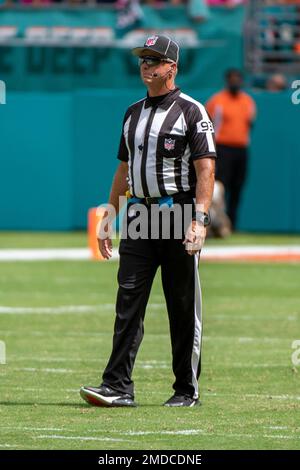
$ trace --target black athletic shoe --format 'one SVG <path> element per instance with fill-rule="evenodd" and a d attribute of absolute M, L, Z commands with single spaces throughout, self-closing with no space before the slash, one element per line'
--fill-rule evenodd
<path fill-rule="evenodd" d="M 164 403 L 164 406 L 173 407 L 191 407 L 196 406 L 201 404 L 199 400 L 200 399 L 195 399 L 191 397 L 186 395 L 182 395 L 174 394 L 171 398 Z"/>
<path fill-rule="evenodd" d="M 80 394 L 83 399 L 88 403 L 95 406 L 110 407 L 135 407 L 137 406 L 133 399 L 131 395 L 127 394 L 122 394 L 117 392 L 106 386 L 94 387 L 89 387 L 83 386 L 80 390 Z"/>

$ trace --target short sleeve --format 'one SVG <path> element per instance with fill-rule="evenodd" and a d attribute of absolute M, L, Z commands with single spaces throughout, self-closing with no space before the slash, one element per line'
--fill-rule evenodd
<path fill-rule="evenodd" d="M 118 152 L 117 157 L 120 161 L 128 162 L 129 158 L 128 148 L 127 147 L 124 135 L 124 126 L 130 114 L 129 110 L 127 110 L 124 117 L 122 127 L 122 132 L 120 140 Z"/>
<path fill-rule="evenodd" d="M 190 111 L 188 123 L 188 140 L 191 152 L 191 159 L 194 160 L 201 158 L 206 157 L 216 158 L 216 150 L 214 129 L 213 124 L 209 115 L 204 106 L 199 103 L 197 106 L 196 103 Z"/>
<path fill-rule="evenodd" d="M 118 154 L 117 158 L 121 161 L 128 162 L 129 158 L 128 155 L 128 151 L 125 140 L 123 130 L 122 133 L 120 140 Z"/>

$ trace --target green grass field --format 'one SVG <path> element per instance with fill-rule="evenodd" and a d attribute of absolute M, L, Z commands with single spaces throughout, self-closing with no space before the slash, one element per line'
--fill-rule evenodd
<path fill-rule="evenodd" d="M 60 248 L 87 247 L 87 237 L 86 232 L 79 231 L 77 232 L 0 232 L 0 249 L 21 248 Z M 284 245 L 300 245 L 300 235 L 280 234 L 264 234 L 242 233 L 236 233 L 225 240 L 219 239 L 206 239 L 206 245 L 224 245 L 228 246 L 235 245 L 265 245 L 269 244 Z"/>
<path fill-rule="evenodd" d="M 172 393 L 171 355 L 166 311 L 158 273 L 152 292 L 146 317 L 145 337 L 138 356 L 134 376 L 138 409 L 107 409 L 90 407 L 80 399 L 79 389 L 82 384 L 97 385 L 111 349 L 117 266 L 116 262 L 54 262 L 0 262 L 0 340 L 5 341 L 7 350 L 7 364 L 0 367 L 0 449 L 269 449 L 300 449 L 300 366 L 294 367 L 291 360 L 293 340 L 300 339 L 299 264 L 283 264 L 203 263 L 200 268 L 204 305 L 203 371 L 200 382 L 202 406 L 189 409 L 170 409 L 160 406 Z M 0 235 L 0 248 L 18 247 L 85 246 L 84 234 L 52 235 L 15 234 Z M 269 243 L 254 236 L 237 236 L 235 243 Z M 275 243 L 288 243 L 289 237 L 269 237 Z"/>

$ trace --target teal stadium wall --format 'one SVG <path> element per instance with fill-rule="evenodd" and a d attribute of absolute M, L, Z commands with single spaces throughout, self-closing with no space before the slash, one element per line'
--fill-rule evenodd
<path fill-rule="evenodd" d="M 136 59 L 129 52 L 131 45 L 127 42 L 131 31 L 124 31 L 122 37 L 118 37 L 121 33 L 116 27 L 116 12 L 112 10 L 89 9 L 59 10 L 0 10 L 0 25 L 16 25 L 18 29 L 18 36 L 22 37 L 26 28 L 33 25 L 80 27 L 108 27 L 112 29 L 115 38 L 114 47 L 88 47 L 88 42 L 86 47 L 52 47 L 36 46 L 26 47 L 1 44 L 0 51 L 0 78 L 7 83 L 10 91 L 66 91 L 85 88 L 129 88 L 134 89 L 140 85 Z M 155 9 L 149 6 L 143 6 L 144 18 L 139 26 L 145 30 L 145 36 L 150 28 L 194 31 L 200 42 L 198 47 L 191 48 L 181 47 L 180 67 L 182 84 L 193 88 L 221 87 L 223 71 L 229 66 L 241 66 L 243 46 L 242 41 L 242 27 L 245 11 L 243 6 L 235 9 L 213 8 L 205 22 L 201 23 L 194 22 L 187 14 L 185 6 Z M 120 84 L 120 73 L 123 79 Z"/>
<path fill-rule="evenodd" d="M 144 90 L 141 86 L 136 60 L 126 47 L 109 48 L 15 47 L 1 45 L 0 50 L 0 79 L 5 81 L 7 88 L 6 104 L 0 107 L 0 229 L 15 230 L 66 230 L 86 228 L 87 210 L 107 200 L 112 178 L 117 165 L 116 157 L 124 111 L 130 104 L 144 96 Z M 258 118 L 253 131 L 249 174 L 240 212 L 239 228 L 243 230 L 294 232 L 300 231 L 298 178 L 300 173 L 299 113 L 300 107 L 291 104 L 291 92 L 276 94 L 259 93 L 254 96 L 258 106 Z M 194 28 L 202 42 L 202 48 L 182 49 L 178 82 L 183 91 L 204 102 L 214 92 L 222 86 L 224 70 L 230 66 L 243 67 L 242 26 L 245 12 L 243 8 L 211 10 L 209 20 L 202 24 L 193 23 L 186 14 L 184 7 L 157 10 L 146 6 L 143 27 Z M 82 26 L 115 26 L 115 14 L 111 11 L 16 11 L 2 10 L 0 24 L 17 24 L 20 31 L 32 24 Z"/>
<path fill-rule="evenodd" d="M 67 93 L 13 93 L 8 96 L 6 106 L 0 106 L 1 148 L 0 198 L 1 202 L 0 219 L 0 229 L 53 230 L 72 230 L 86 227 L 87 209 L 106 201 L 117 162 L 116 158 L 123 114 L 128 105 L 144 96 L 144 89 L 135 90 L 84 90 Z M 291 103 L 291 93 L 269 94 L 261 92 L 253 95 L 257 103 L 258 117 L 253 130 L 249 175 L 243 198 L 239 226 L 240 230 L 295 232 L 300 231 L 299 207 L 300 203 L 299 183 L 300 165 L 299 119 L 300 107 Z M 205 101 L 214 90 L 183 90 L 199 100 Z"/>

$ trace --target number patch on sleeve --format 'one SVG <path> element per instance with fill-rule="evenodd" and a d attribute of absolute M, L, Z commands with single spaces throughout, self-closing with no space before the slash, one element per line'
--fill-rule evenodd
<path fill-rule="evenodd" d="M 198 122 L 197 123 L 197 132 L 199 133 L 214 132 L 214 130 L 213 125 L 211 121 L 202 120 Z"/>

